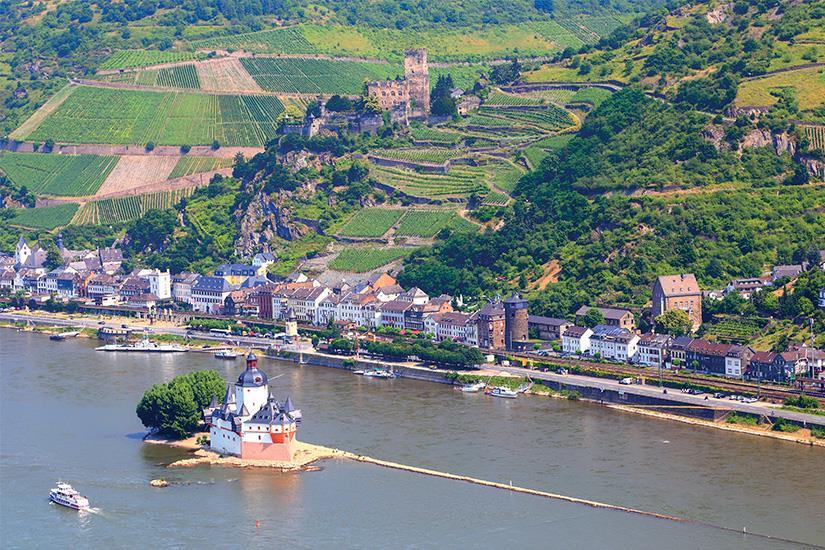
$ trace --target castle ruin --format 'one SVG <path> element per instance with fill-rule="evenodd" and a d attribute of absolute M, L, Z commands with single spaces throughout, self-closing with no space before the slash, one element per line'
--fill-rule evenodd
<path fill-rule="evenodd" d="M 426 49 L 421 48 L 417 49 L 410 49 L 405 52 L 405 59 L 404 63 L 405 75 L 403 79 L 370 82 L 367 86 L 368 94 L 377 98 L 381 109 L 385 111 L 396 112 L 400 109 L 405 109 L 409 117 L 416 118 L 427 117 L 430 111 L 428 62 Z"/>

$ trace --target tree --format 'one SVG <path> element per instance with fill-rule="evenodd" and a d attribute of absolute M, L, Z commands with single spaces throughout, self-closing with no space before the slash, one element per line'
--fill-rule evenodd
<path fill-rule="evenodd" d="M 597 308 L 591 306 L 582 318 L 582 322 L 586 327 L 591 328 L 595 326 L 600 324 L 604 324 L 605 321 L 603 313 Z"/>
<path fill-rule="evenodd" d="M 349 99 L 336 94 L 330 97 L 327 101 L 325 105 L 326 109 L 336 112 L 340 112 L 352 110 L 353 106 L 353 102 Z"/>
<path fill-rule="evenodd" d="M 177 213 L 173 210 L 166 210 L 150 209 L 143 217 L 130 223 L 126 232 L 129 242 L 129 248 L 134 251 L 141 252 L 149 248 L 156 250 L 160 249 L 166 240 L 172 233 L 177 224 Z"/>
<path fill-rule="evenodd" d="M 220 398 L 225 388 L 225 382 L 216 371 L 199 371 L 173 378 L 168 384 L 156 384 L 146 391 L 137 406 L 136 412 L 144 426 L 162 435 L 179 439 L 187 436 L 197 429 L 201 422 L 201 411 L 209 404 L 213 397 Z"/>
<path fill-rule="evenodd" d="M 655 325 L 657 332 L 671 335 L 672 336 L 684 336 L 692 333 L 692 323 L 688 315 L 685 311 L 677 309 L 672 309 L 667 311 L 655 318 Z"/>

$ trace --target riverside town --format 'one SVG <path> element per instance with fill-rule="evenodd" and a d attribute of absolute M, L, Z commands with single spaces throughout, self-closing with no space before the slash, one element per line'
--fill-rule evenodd
<path fill-rule="evenodd" d="M 415 548 L 825 549 L 825 188 L 825 6 L 822 0 L 479 0 L 411 2 L 392 0 L 7 1 L 0 8 L 0 407 L 0 538 L 8 548 L 204 547 Z"/>

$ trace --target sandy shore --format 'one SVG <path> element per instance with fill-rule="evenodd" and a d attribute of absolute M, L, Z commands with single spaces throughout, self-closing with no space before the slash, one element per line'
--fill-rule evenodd
<path fill-rule="evenodd" d="M 198 437 L 208 434 L 198 433 L 189 438 L 177 441 L 158 438 L 150 436 L 143 440 L 148 443 L 166 445 L 191 450 L 194 458 L 183 459 L 172 463 L 167 467 L 191 467 L 201 465 L 212 465 L 244 468 L 249 467 L 254 467 L 275 469 L 283 472 L 308 470 L 317 461 L 335 458 L 355 458 L 353 454 L 345 451 L 304 442 L 296 440 L 296 448 L 293 460 L 288 462 L 280 461 L 254 460 L 246 460 L 233 456 L 221 455 L 197 443 Z"/>
<path fill-rule="evenodd" d="M 776 431 L 759 426 L 722 422 L 715 422 L 683 416 L 637 408 L 630 406 L 614 404 L 604 404 L 611 409 L 662 419 L 669 420 L 700 426 L 776 439 L 812 446 L 825 447 L 825 439 L 813 437 L 809 429 L 802 428 L 792 433 Z"/>

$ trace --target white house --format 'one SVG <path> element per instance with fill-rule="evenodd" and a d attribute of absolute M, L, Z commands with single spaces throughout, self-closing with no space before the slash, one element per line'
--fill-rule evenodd
<path fill-rule="evenodd" d="M 593 332 L 590 328 L 576 326 L 572 326 L 567 328 L 562 336 L 562 351 L 566 353 L 582 354 L 587 352 L 590 348 L 590 339 Z"/>
<path fill-rule="evenodd" d="M 667 351 L 671 341 L 671 336 L 664 334 L 655 334 L 651 333 L 642 335 L 639 339 L 637 346 L 637 352 L 635 356 L 634 362 L 646 366 L 660 367 L 664 366 L 667 358 Z"/>
<path fill-rule="evenodd" d="M 193 287 L 200 275 L 195 273 L 178 273 L 172 279 L 172 296 L 175 301 L 181 303 L 191 303 L 191 291 Z"/>
<path fill-rule="evenodd" d="M 597 353 L 601 358 L 624 362 L 632 360 L 636 353 L 639 339 L 638 335 L 624 328 L 608 325 L 596 325 L 592 330 L 590 338 L 590 347 L 588 353 L 594 357 Z"/>
<path fill-rule="evenodd" d="M 223 277 L 207 276 L 200 276 L 191 289 L 191 303 L 194 311 L 209 313 L 220 313 L 226 298 L 234 288 Z"/>
<path fill-rule="evenodd" d="M 459 312 L 446 312 L 444 313 L 437 313 L 427 317 L 424 321 L 425 331 L 431 333 L 436 341 L 451 340 L 467 344 L 469 344 L 468 340 L 478 339 L 474 338 L 476 325 L 470 314 Z"/>
<path fill-rule="evenodd" d="M 150 286 L 150 293 L 154 295 L 159 300 L 167 300 L 172 297 L 171 282 L 171 275 L 168 270 L 164 272 L 157 269 L 148 271 L 150 272 L 144 276 L 149 280 Z"/>

